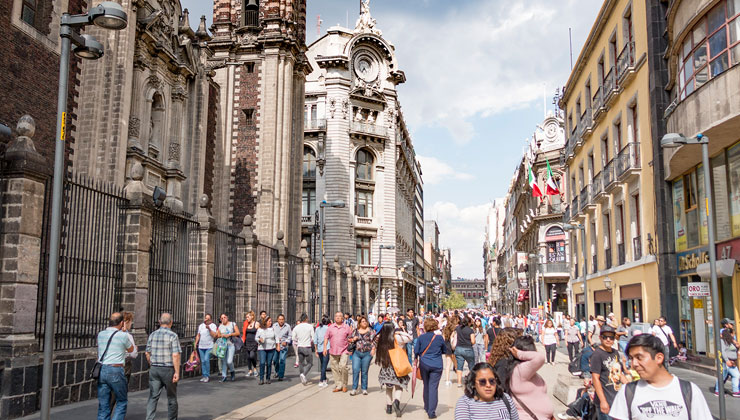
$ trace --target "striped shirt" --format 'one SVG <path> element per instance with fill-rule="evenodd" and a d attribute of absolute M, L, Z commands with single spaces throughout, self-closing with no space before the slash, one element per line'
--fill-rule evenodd
<path fill-rule="evenodd" d="M 181 348 L 177 334 L 167 327 L 161 327 L 150 334 L 147 341 L 146 352 L 150 354 L 151 365 L 156 366 L 173 366 L 173 361 L 172 354 L 177 353 L 181 353 Z"/>
<path fill-rule="evenodd" d="M 497 399 L 492 402 L 477 401 L 466 396 L 462 396 L 456 403 L 454 420 L 519 420 L 519 418 L 516 407 L 509 394 L 504 394 L 504 398 L 509 402 L 510 412 L 503 399 Z"/>

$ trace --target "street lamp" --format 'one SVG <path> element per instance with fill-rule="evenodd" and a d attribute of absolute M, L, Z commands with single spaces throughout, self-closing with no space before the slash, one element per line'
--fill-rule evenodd
<path fill-rule="evenodd" d="M 581 241 L 582 252 L 583 266 L 583 283 L 582 285 L 584 297 L 584 317 L 588 325 L 588 289 L 586 279 L 587 274 L 586 259 L 586 251 L 585 240 L 586 234 L 585 229 L 585 225 L 581 224 L 571 225 L 573 224 L 565 224 L 562 226 L 565 231 L 571 231 L 580 230 L 582 234 Z"/>
<path fill-rule="evenodd" d="M 380 314 L 380 302 L 381 280 L 381 273 L 382 269 L 381 265 L 382 257 L 382 250 L 385 249 L 391 250 L 396 248 L 394 245 L 387 245 L 379 244 L 379 255 L 377 268 L 378 274 L 378 286 L 376 295 L 377 305 L 376 311 Z"/>
<path fill-rule="evenodd" d="M 324 199 L 320 204 L 320 214 L 319 218 L 320 224 L 319 230 L 320 240 L 319 265 L 319 312 L 318 317 L 323 316 L 323 274 L 324 252 L 323 242 L 324 238 L 324 208 L 328 207 L 335 208 L 344 208 L 346 204 L 342 201 L 338 201 L 328 202 Z"/>
<path fill-rule="evenodd" d="M 693 145 L 700 144 L 702 147 L 702 158 L 704 173 L 704 179 L 706 195 L 706 200 L 705 205 L 707 218 L 708 232 L 709 259 L 711 282 L 711 297 L 712 305 L 715 311 L 719 308 L 718 295 L 718 285 L 716 269 L 716 257 L 714 223 L 711 202 L 712 204 L 712 188 L 709 169 L 710 168 L 708 144 L 710 142 L 708 137 L 700 133 L 693 137 L 689 138 L 677 133 L 667 133 L 661 140 L 661 148 L 671 148 L 680 147 L 684 145 Z M 719 332 L 721 328 L 718 317 L 715 315 L 713 319 L 715 354 L 716 375 L 719 383 L 723 383 L 722 364 L 717 354 L 720 348 L 720 341 Z M 719 392 L 719 402 L 720 414 L 719 418 L 722 420 L 726 419 L 726 410 L 724 392 Z"/>
<path fill-rule="evenodd" d="M 61 16 L 60 27 L 61 47 L 58 96 L 53 185 L 48 279 L 44 334 L 44 359 L 42 373 L 41 404 L 41 420 L 50 419 L 55 312 L 58 271 L 62 201 L 63 176 L 65 144 L 65 129 L 69 72 L 70 50 L 74 43 L 74 54 L 85 59 L 97 59 L 103 55 L 103 46 L 90 35 L 80 35 L 77 29 L 93 24 L 104 29 L 121 30 L 127 26 L 127 16 L 120 4 L 110 1 L 106 1 L 82 14 L 72 15 L 65 13 Z"/>
<path fill-rule="evenodd" d="M 413 263 L 410 261 L 406 261 L 401 268 L 402 272 L 401 280 L 402 284 L 402 306 L 401 310 L 404 311 L 406 310 L 405 299 L 405 279 L 403 275 L 404 274 L 406 269 L 409 268 L 413 267 Z M 412 274 L 415 278 L 415 272 L 412 272 Z M 417 289 L 418 291 L 418 286 Z"/>

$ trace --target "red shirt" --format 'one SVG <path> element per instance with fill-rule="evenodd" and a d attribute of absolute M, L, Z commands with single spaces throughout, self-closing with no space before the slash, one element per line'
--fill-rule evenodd
<path fill-rule="evenodd" d="M 347 325 L 343 323 L 338 325 L 335 322 L 328 326 L 328 328 L 324 338 L 329 342 L 330 347 L 329 352 L 332 355 L 341 355 L 345 353 L 348 347 L 348 339 L 352 332 L 351 328 Z"/>

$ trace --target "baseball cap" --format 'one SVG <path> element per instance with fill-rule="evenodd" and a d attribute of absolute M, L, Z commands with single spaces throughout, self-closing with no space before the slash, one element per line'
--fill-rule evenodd
<path fill-rule="evenodd" d="M 723 318 L 720 323 L 721 325 L 732 324 L 734 323 L 728 318 Z"/>
<path fill-rule="evenodd" d="M 616 331 L 612 326 L 606 325 L 600 328 L 600 335 L 603 335 L 607 333 L 614 334 L 616 334 Z"/>

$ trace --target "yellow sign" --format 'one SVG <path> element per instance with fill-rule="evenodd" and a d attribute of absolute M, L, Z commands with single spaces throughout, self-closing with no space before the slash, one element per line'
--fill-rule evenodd
<path fill-rule="evenodd" d="M 702 309 L 704 308 L 704 304 L 703 299 L 693 299 L 694 308 L 697 309 Z"/>
<path fill-rule="evenodd" d="M 61 141 L 65 141 L 65 137 L 66 117 L 66 112 L 62 112 L 61 130 L 60 137 Z"/>

